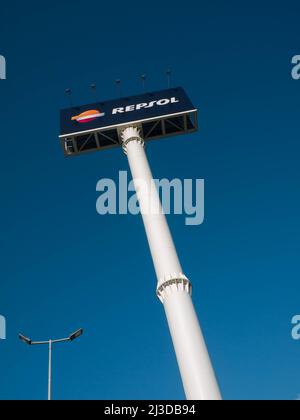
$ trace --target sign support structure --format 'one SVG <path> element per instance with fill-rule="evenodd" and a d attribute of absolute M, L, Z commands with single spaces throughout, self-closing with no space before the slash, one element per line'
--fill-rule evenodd
<path fill-rule="evenodd" d="M 198 128 L 198 112 L 182 87 L 178 87 L 128 97 L 63 109 L 60 114 L 60 142 L 65 157 L 71 157 L 112 148 L 122 147 L 127 156 L 139 202 L 148 241 L 157 277 L 157 295 L 164 307 L 177 359 L 186 397 L 190 400 L 222 400 L 221 395 L 206 345 L 191 297 L 191 283 L 183 273 L 154 181 L 144 148 L 144 143 L 172 136 L 195 133 Z"/>
<path fill-rule="evenodd" d="M 188 400 L 221 400 L 221 395 L 206 346 L 191 298 L 191 284 L 183 273 L 166 219 L 162 207 L 158 193 L 155 187 L 151 171 L 144 148 L 144 142 L 140 135 L 139 129 L 135 127 L 128 127 L 122 131 L 123 149 L 127 155 L 140 206 L 147 237 L 158 281 L 157 294 L 164 307 L 179 367 L 186 396 Z"/>

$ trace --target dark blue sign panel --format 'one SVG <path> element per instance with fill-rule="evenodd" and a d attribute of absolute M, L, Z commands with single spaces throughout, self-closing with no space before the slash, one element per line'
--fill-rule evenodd
<path fill-rule="evenodd" d="M 65 109 L 61 111 L 61 126 L 60 139 L 64 154 L 68 156 L 120 146 L 121 145 L 120 132 L 123 127 L 129 124 L 134 124 L 138 125 L 142 136 L 145 141 L 180 134 L 186 134 L 197 130 L 197 111 L 182 88 L 176 88 L 119 99 Z"/>
<path fill-rule="evenodd" d="M 61 136 L 76 134 L 89 131 L 117 126 L 133 122 L 137 122 L 154 119 L 158 117 L 179 114 L 183 112 L 193 111 L 194 107 L 182 88 L 175 88 L 166 90 L 118 99 L 65 109 L 61 111 Z"/>

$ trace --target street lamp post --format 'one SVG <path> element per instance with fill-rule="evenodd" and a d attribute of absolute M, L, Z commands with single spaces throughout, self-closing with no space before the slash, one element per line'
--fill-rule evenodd
<path fill-rule="evenodd" d="M 33 341 L 29 338 L 21 334 L 19 334 L 19 339 L 26 344 L 31 346 L 34 345 L 48 345 L 49 351 L 48 375 L 48 400 L 50 401 L 52 398 L 52 354 L 53 344 L 66 342 L 73 341 L 77 338 L 79 338 L 83 333 L 83 329 L 80 329 L 69 335 L 69 337 L 61 339 L 52 340 L 52 339 L 45 341 Z"/>

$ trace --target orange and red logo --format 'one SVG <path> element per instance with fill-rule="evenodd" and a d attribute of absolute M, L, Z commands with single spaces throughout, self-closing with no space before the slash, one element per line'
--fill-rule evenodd
<path fill-rule="evenodd" d="M 106 114 L 98 110 L 89 110 L 84 112 L 83 112 L 76 116 L 74 116 L 70 119 L 73 121 L 77 121 L 79 123 L 85 123 L 90 122 L 96 119 L 105 115 Z"/>

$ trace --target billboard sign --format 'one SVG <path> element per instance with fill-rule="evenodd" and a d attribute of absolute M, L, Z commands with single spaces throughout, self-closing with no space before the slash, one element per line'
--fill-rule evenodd
<path fill-rule="evenodd" d="M 162 137 L 165 135 L 175 134 L 175 130 L 170 129 L 168 121 L 178 125 L 178 131 L 186 131 L 196 129 L 196 125 L 192 123 L 190 114 L 196 114 L 197 111 L 183 89 L 179 87 L 135 96 L 127 97 L 75 107 L 68 108 L 61 111 L 60 130 L 60 137 L 63 142 L 64 149 L 67 155 L 74 154 L 94 149 L 99 149 L 115 145 L 119 145 L 118 130 L 123 126 L 130 124 L 137 124 L 141 126 L 143 131 L 143 135 L 146 140 L 155 137 Z M 69 151 L 65 144 L 66 138 L 69 143 Z"/>

